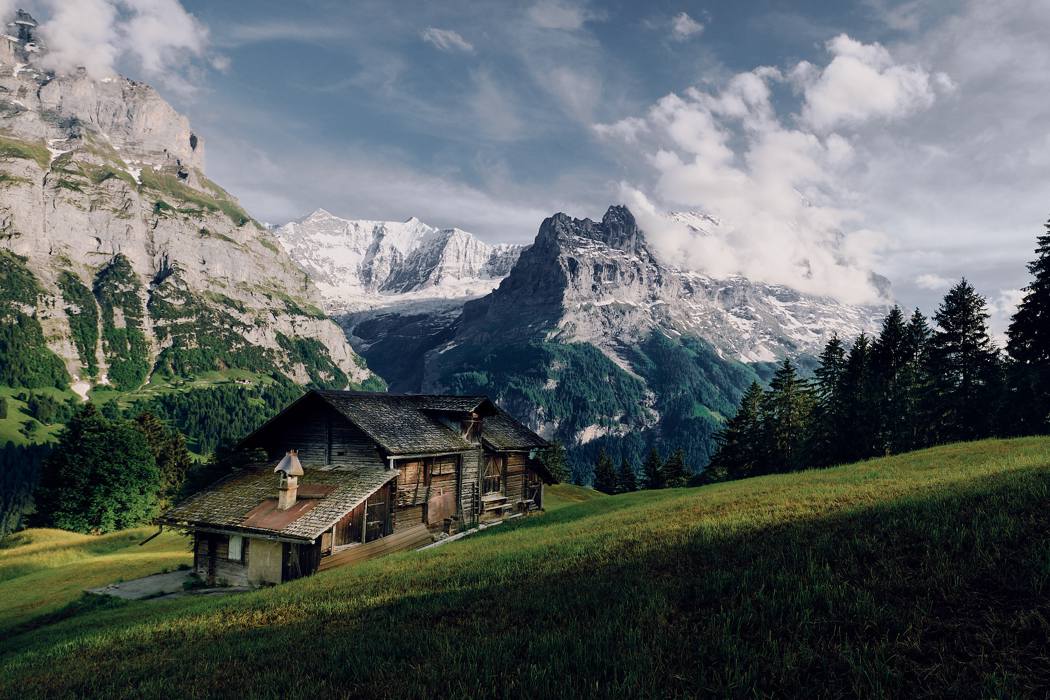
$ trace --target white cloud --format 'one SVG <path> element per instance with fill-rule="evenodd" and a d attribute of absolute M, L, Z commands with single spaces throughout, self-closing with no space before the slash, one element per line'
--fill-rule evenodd
<path fill-rule="evenodd" d="M 679 41 L 685 41 L 692 37 L 701 33 L 705 28 L 704 24 L 695 20 L 683 11 L 673 17 L 671 23 L 671 35 L 674 40 Z"/>
<path fill-rule="evenodd" d="M 853 302 L 872 302 L 881 298 L 871 272 L 892 240 L 877 228 L 869 225 L 857 204 L 859 195 L 847 185 L 848 175 L 862 163 L 853 140 L 825 128 L 847 119 L 856 124 L 877 116 L 885 120 L 905 116 L 909 110 L 866 106 L 849 111 L 824 109 L 816 129 L 807 109 L 824 91 L 839 84 L 834 63 L 846 57 L 894 76 L 900 67 L 882 46 L 857 42 L 844 36 L 829 42 L 834 56 L 828 66 L 796 65 L 785 71 L 766 66 L 733 76 L 719 89 L 693 88 L 661 98 L 645 115 L 594 127 L 600 137 L 620 139 L 628 150 L 628 157 L 645 161 L 651 170 L 646 184 L 623 183 L 620 190 L 637 214 L 659 255 L 680 265 L 718 276 L 739 274 Z M 802 114 L 782 118 L 774 107 L 773 87 L 787 81 L 802 92 Z M 700 233 L 661 214 L 669 210 L 700 210 L 723 223 Z"/>
<path fill-rule="evenodd" d="M 795 76 L 801 80 L 805 98 L 801 118 L 814 129 L 827 131 L 843 125 L 856 125 L 872 119 L 894 119 L 928 108 L 935 101 L 936 89 L 951 90 L 952 82 L 947 76 L 936 77 L 931 85 L 931 74 L 919 66 L 896 63 L 886 49 L 878 43 L 864 44 L 843 34 L 827 42 L 826 47 L 833 59 L 820 73 L 813 73 L 807 68 Z"/>
<path fill-rule="evenodd" d="M 528 16 L 535 25 L 545 29 L 554 29 L 571 31 L 580 29 L 588 21 L 596 18 L 595 14 L 588 10 L 585 6 L 561 0 L 541 0 L 529 8 Z"/>
<path fill-rule="evenodd" d="M 915 284 L 922 289 L 933 291 L 940 291 L 948 289 L 956 280 L 934 273 L 925 273 L 915 277 Z"/>
<path fill-rule="evenodd" d="M 421 38 L 426 42 L 443 51 L 450 52 L 459 51 L 469 53 L 474 51 L 474 46 L 457 32 L 453 30 L 432 27 L 428 27 L 421 32 Z"/>
<path fill-rule="evenodd" d="M 176 0 L 79 0 L 75 3 L 58 0 L 45 0 L 50 12 L 49 18 L 39 29 L 49 49 L 42 59 L 45 66 L 58 72 L 67 72 L 83 67 L 92 75 L 104 77 L 115 73 L 117 61 L 126 57 L 148 76 L 176 88 L 189 89 L 189 85 L 180 73 L 192 59 L 203 56 L 208 42 L 208 30 Z"/>

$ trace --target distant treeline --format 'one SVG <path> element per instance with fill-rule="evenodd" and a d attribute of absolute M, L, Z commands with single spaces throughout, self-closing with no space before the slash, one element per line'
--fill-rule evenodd
<path fill-rule="evenodd" d="M 989 339 L 987 303 L 964 278 L 948 292 L 933 317 L 933 327 L 918 310 L 908 318 L 896 307 L 887 315 L 876 338 L 861 335 L 848 347 L 836 336 L 825 346 L 813 379 L 802 379 L 789 359 L 782 362 L 766 390 L 754 383 L 744 396 L 736 414 L 717 435 L 718 448 L 703 476 L 705 480 L 722 480 L 850 462 L 954 441 L 1050 432 L 1050 228 L 1038 239 L 1037 258 L 1027 267 L 1034 277 L 1011 321 L 1005 355 Z"/>

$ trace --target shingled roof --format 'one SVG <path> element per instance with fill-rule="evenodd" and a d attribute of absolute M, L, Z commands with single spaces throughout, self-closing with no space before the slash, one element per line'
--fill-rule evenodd
<path fill-rule="evenodd" d="M 285 539 L 312 541 L 398 474 L 397 470 L 386 469 L 381 466 L 334 470 L 306 469 L 304 476 L 300 477 L 299 498 L 289 511 L 275 511 L 278 479 L 273 473 L 272 465 L 258 465 L 239 471 L 179 504 L 162 515 L 157 522 L 177 527 L 202 526 L 239 532 L 264 534 Z"/>
<path fill-rule="evenodd" d="M 482 430 L 482 441 L 491 448 L 498 451 L 527 451 L 548 447 L 549 443 L 525 426 L 498 408 L 497 413 L 484 419 Z"/>

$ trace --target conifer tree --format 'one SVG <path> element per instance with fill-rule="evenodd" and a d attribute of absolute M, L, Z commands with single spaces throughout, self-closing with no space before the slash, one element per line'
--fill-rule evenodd
<path fill-rule="evenodd" d="M 169 429 L 150 412 L 142 412 L 135 421 L 139 429 L 145 436 L 161 476 L 160 489 L 158 495 L 162 500 L 173 500 L 179 493 L 193 464 L 192 458 L 187 448 L 185 439 L 179 432 Z"/>
<path fill-rule="evenodd" d="M 873 394 L 870 398 L 876 431 L 872 452 L 877 455 L 890 453 L 907 432 L 910 418 L 907 413 L 908 390 L 906 369 L 911 357 L 906 319 L 899 306 L 894 306 L 884 319 L 879 335 L 871 345 L 870 369 L 872 377 L 871 388 Z"/>
<path fill-rule="evenodd" d="M 836 462 L 841 451 L 841 440 L 845 410 L 842 392 L 842 383 L 846 365 L 846 353 L 844 343 L 834 334 L 823 349 L 819 358 L 819 364 L 814 373 L 814 406 L 809 429 L 807 452 L 813 465 L 825 466 Z"/>
<path fill-rule="evenodd" d="M 552 442 L 549 447 L 540 451 L 538 458 L 542 462 L 557 483 L 569 483 L 572 476 L 570 472 L 566 458 L 566 452 L 564 446 L 559 442 Z"/>
<path fill-rule="evenodd" d="M 1045 232 L 1037 238 L 1036 257 L 1027 267 L 1034 280 L 1024 289 L 1024 296 L 1013 317 L 1007 331 L 1008 340 L 1007 351 L 1013 363 L 1010 380 L 1011 404 L 1021 410 L 1011 411 L 1017 426 L 1016 432 L 1050 432 L 1050 221 L 1044 226 Z"/>
<path fill-rule="evenodd" d="M 625 457 L 621 463 L 618 475 L 618 492 L 623 493 L 638 491 L 638 486 L 637 477 L 633 468 L 628 462 Z"/>
<path fill-rule="evenodd" d="M 646 489 L 660 489 L 665 487 L 665 482 L 662 458 L 654 446 L 650 451 L 644 463 L 643 468 L 644 483 Z"/>
<path fill-rule="evenodd" d="M 930 341 L 930 366 L 934 392 L 933 428 L 938 439 L 944 441 L 976 439 L 990 435 L 997 415 L 1000 364 L 998 354 L 988 334 L 986 302 L 964 278 L 948 292 L 934 317 L 937 327 Z"/>
<path fill-rule="evenodd" d="M 611 459 L 602 447 L 599 452 L 594 469 L 593 489 L 608 494 L 614 494 L 617 490 L 617 476 L 615 468 Z"/>
<path fill-rule="evenodd" d="M 718 481 L 745 478 L 759 472 L 762 468 L 761 435 L 761 409 L 763 397 L 763 390 L 757 382 L 753 382 L 744 394 L 737 412 L 715 435 L 716 451 L 704 473 L 706 481 Z"/>
<path fill-rule="evenodd" d="M 776 472 L 790 471 L 803 466 L 805 459 L 805 445 L 808 425 L 813 403 L 812 394 L 806 382 L 799 377 L 793 363 L 786 357 L 770 381 L 770 389 L 763 398 L 762 409 L 763 436 L 768 457 L 767 469 Z"/>
<path fill-rule="evenodd" d="M 844 410 L 841 420 L 840 449 L 837 462 L 850 462 L 867 458 L 876 453 L 877 417 L 871 370 L 871 344 L 867 335 L 863 333 L 856 340 L 848 353 L 840 389 Z"/>
<path fill-rule="evenodd" d="M 667 487 L 672 488 L 687 486 L 689 475 L 685 462 L 685 454 L 683 449 L 679 448 L 670 457 L 664 465 L 664 476 Z"/>
<path fill-rule="evenodd" d="M 895 435 L 890 451 L 897 453 L 920 448 L 930 444 L 931 436 L 931 424 L 929 408 L 933 394 L 929 371 L 929 342 L 932 332 L 925 317 L 917 307 L 909 320 L 906 330 L 906 344 L 908 359 L 900 379 L 905 400 L 903 412 L 907 419 L 900 433 Z"/>

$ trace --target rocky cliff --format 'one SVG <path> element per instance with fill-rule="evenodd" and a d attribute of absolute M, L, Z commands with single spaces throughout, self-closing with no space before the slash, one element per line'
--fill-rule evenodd
<path fill-rule="evenodd" d="M 0 264 L 4 282 L 0 310 L 6 318 L 40 328 L 44 348 L 23 339 L 0 339 L 0 351 L 11 364 L 14 356 L 55 354 L 81 391 L 94 384 L 132 390 L 157 375 L 184 376 L 204 371 L 237 368 L 285 375 L 297 381 L 341 385 L 364 382 L 372 376 L 335 324 L 322 312 L 320 297 L 306 274 L 289 258 L 272 234 L 253 220 L 230 194 L 205 176 L 204 143 L 187 122 L 149 86 L 120 77 L 95 79 L 83 72 L 60 76 L 40 69 L 36 58 L 45 50 L 34 40 L 32 19 L 21 18 L 17 33 L 0 37 Z"/>

